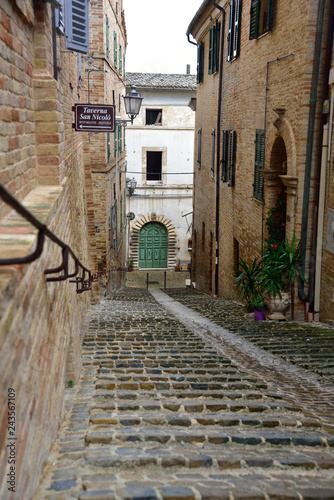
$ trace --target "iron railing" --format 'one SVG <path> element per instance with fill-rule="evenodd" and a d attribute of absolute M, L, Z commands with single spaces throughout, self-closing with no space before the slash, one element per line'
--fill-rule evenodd
<path fill-rule="evenodd" d="M 39 258 L 43 251 L 46 236 L 62 249 L 62 263 L 57 267 L 44 270 L 45 275 L 57 274 L 57 276 L 47 277 L 45 281 L 50 282 L 64 281 L 70 278 L 76 278 L 70 281 L 70 283 L 76 283 L 76 292 L 80 293 L 91 290 L 93 278 L 91 272 L 78 259 L 70 247 L 58 238 L 47 226 L 43 224 L 26 208 L 0 183 L 0 197 L 18 213 L 38 230 L 37 242 L 36 249 L 29 255 L 22 257 L 0 259 L 0 265 L 7 266 L 30 263 Z M 71 256 L 74 262 L 74 272 L 69 273 L 69 257 Z"/>

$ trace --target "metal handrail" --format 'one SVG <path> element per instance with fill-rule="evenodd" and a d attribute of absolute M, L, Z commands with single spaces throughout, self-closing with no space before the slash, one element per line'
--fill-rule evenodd
<path fill-rule="evenodd" d="M 35 227 L 39 230 L 37 240 L 37 246 L 34 252 L 25 257 L 15 258 L 0 259 L 0 265 L 5 266 L 30 263 L 36 260 L 43 252 L 45 237 L 47 237 L 62 248 L 62 261 L 61 265 L 52 269 L 46 269 L 43 274 L 56 274 L 63 271 L 62 275 L 46 278 L 46 282 L 63 281 L 72 277 L 77 276 L 81 267 L 82 274 L 74 280 L 69 280 L 76 283 L 76 292 L 81 293 L 85 291 L 91 290 L 93 281 L 91 273 L 78 259 L 70 247 L 57 237 L 48 227 L 43 224 L 26 208 L 0 183 L 0 197 L 18 213 Z M 69 265 L 69 254 L 73 258 L 75 266 L 75 271 L 71 275 L 68 271 Z M 86 276 L 88 273 L 88 279 Z"/>

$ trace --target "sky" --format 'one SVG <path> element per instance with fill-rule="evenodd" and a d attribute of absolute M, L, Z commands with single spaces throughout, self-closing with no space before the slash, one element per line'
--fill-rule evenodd
<path fill-rule="evenodd" d="M 203 0 L 123 0 L 123 7 L 127 29 L 128 43 L 126 57 L 126 72 L 160 73 L 174 73 L 185 74 L 187 64 L 191 65 L 191 74 L 196 74 L 197 48 L 188 42 L 186 35 L 187 29 Z"/>

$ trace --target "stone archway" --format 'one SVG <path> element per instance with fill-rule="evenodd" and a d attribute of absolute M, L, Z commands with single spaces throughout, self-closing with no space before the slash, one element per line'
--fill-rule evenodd
<path fill-rule="evenodd" d="M 174 268 L 176 264 L 176 249 L 177 235 L 175 227 L 172 223 L 170 218 L 168 218 L 161 214 L 159 215 L 153 212 L 154 213 L 139 216 L 132 225 L 130 232 L 129 250 L 130 256 L 133 260 L 135 269 L 139 267 L 139 236 L 143 227 L 149 223 L 154 222 L 162 224 L 166 228 L 168 239 L 167 262 L 167 268 Z"/>
<path fill-rule="evenodd" d="M 281 111 L 277 112 L 279 116 L 275 122 L 268 128 L 266 146 L 266 164 L 265 169 L 262 173 L 264 180 L 264 195 L 265 213 L 276 204 L 278 193 L 282 188 L 282 182 L 285 192 L 285 224 L 285 234 L 290 240 L 295 229 L 295 216 L 296 194 L 298 179 L 296 175 L 297 169 L 297 163 L 296 146 L 292 126 L 284 117 Z"/>

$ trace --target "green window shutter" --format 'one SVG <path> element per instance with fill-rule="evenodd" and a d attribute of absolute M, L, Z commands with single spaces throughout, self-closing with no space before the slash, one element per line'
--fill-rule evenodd
<path fill-rule="evenodd" d="M 222 180 L 223 182 L 227 182 L 227 178 L 228 154 L 228 148 L 229 140 L 228 142 L 229 135 L 229 131 L 227 130 L 223 130 L 222 139 Z"/>
<path fill-rule="evenodd" d="M 219 47 L 220 29 L 220 25 L 217 19 L 214 31 L 214 50 L 213 57 L 213 73 L 214 73 L 218 71 L 219 63 Z"/>
<path fill-rule="evenodd" d="M 255 151 L 255 159 L 254 174 L 253 195 L 258 201 L 263 201 L 263 178 L 260 171 L 264 168 L 264 157 L 265 139 L 264 130 L 258 129 L 256 130 Z"/>
<path fill-rule="evenodd" d="M 234 20 L 234 0 L 232 0 L 229 5 L 229 15 L 228 28 L 227 49 L 227 61 L 231 61 L 233 57 L 233 40 Z"/>
<path fill-rule="evenodd" d="M 123 149 L 122 151 L 122 136 L 123 128 L 120 124 L 119 128 L 118 139 L 118 149 L 119 153 L 122 153 Z"/>
<path fill-rule="evenodd" d="M 123 46 L 119 45 L 119 73 L 122 77 L 122 64 L 123 60 L 122 53 L 122 47 Z"/>
<path fill-rule="evenodd" d="M 114 139 L 114 152 L 115 156 L 116 156 L 118 149 L 118 133 L 119 125 L 117 125 L 115 126 Z"/>
<path fill-rule="evenodd" d="M 212 152 L 211 163 L 211 172 L 212 176 L 214 176 L 215 152 L 215 142 L 216 134 L 215 129 L 212 129 L 212 149 L 211 154 Z"/>
<path fill-rule="evenodd" d="M 201 159 L 202 141 L 202 130 L 200 127 L 198 130 L 198 135 L 197 152 L 197 164 L 198 168 L 201 168 Z"/>
<path fill-rule="evenodd" d="M 203 72 L 204 60 L 204 44 L 202 41 L 199 46 L 197 48 L 197 83 L 201 83 L 203 81 L 203 77 L 204 71 Z"/>
<path fill-rule="evenodd" d="M 209 37 L 209 58 L 208 73 L 211 74 L 213 73 L 213 69 L 214 53 L 214 27 L 212 27 L 210 28 Z"/>
<path fill-rule="evenodd" d="M 237 134 L 235 130 L 230 132 L 229 141 L 229 160 L 228 171 L 229 169 L 228 176 L 228 185 L 232 188 L 235 184 L 235 170 L 236 154 L 236 150 Z"/>
<path fill-rule="evenodd" d="M 123 54 L 123 75 L 125 78 L 125 54 Z"/>
<path fill-rule="evenodd" d="M 106 57 L 109 58 L 110 56 L 109 36 L 109 20 L 107 15 L 106 18 Z"/>
<path fill-rule="evenodd" d="M 118 49 L 117 34 L 118 33 L 114 32 L 114 67 L 117 68 L 118 53 Z"/>
<path fill-rule="evenodd" d="M 109 164 L 111 157 L 111 143 L 110 145 L 111 139 L 111 135 L 109 131 L 107 134 L 107 161 Z"/>
<path fill-rule="evenodd" d="M 235 0 L 235 12 L 234 31 L 233 54 L 233 58 L 235 58 L 239 56 L 240 50 L 240 40 L 241 18 L 241 12 L 242 0 Z"/>
<path fill-rule="evenodd" d="M 267 9 L 267 20 L 266 29 L 267 31 L 271 30 L 272 26 L 272 6 L 273 2 L 272 0 L 268 0 Z"/>
<path fill-rule="evenodd" d="M 88 16 L 89 12 L 89 0 L 67 0 L 64 2 L 65 10 L 65 49 L 81 53 L 89 53 L 89 20 Z"/>
<path fill-rule="evenodd" d="M 250 19 L 250 32 L 249 39 L 254 39 L 258 38 L 259 32 L 259 24 L 260 4 L 260 0 L 251 0 Z"/>

